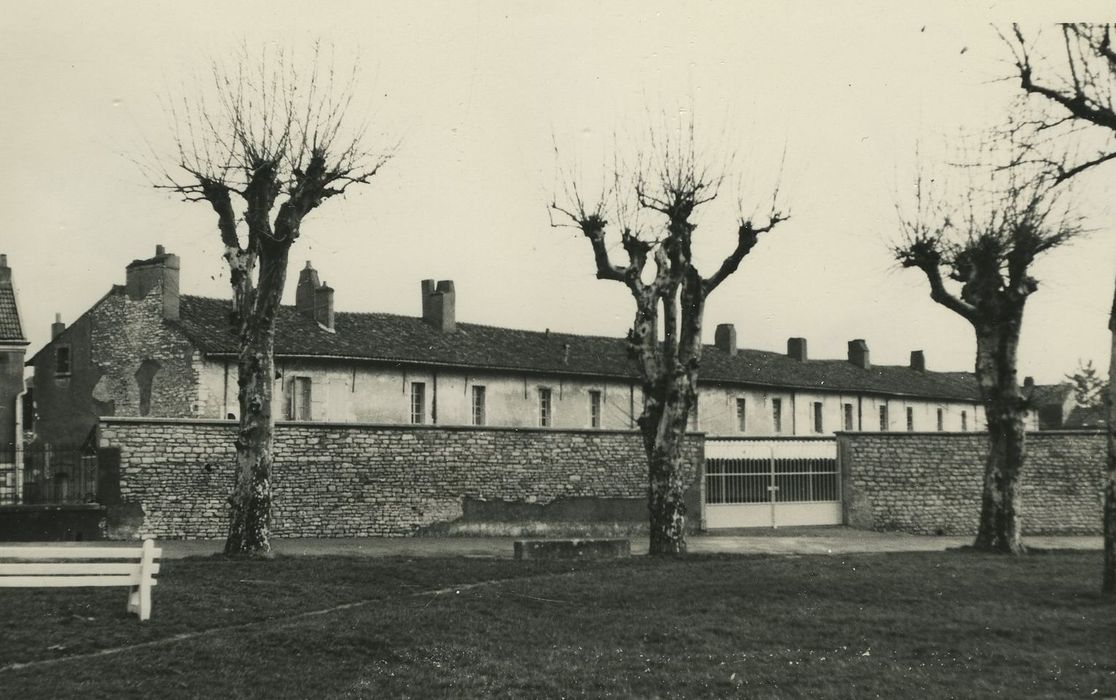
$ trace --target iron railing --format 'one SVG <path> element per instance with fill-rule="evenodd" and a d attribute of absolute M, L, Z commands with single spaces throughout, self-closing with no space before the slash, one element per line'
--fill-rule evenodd
<path fill-rule="evenodd" d="M 88 448 L 60 448 L 35 445 L 17 450 L 13 449 L 0 450 L 0 505 L 19 505 L 93 503 L 97 501 L 98 463 L 96 452 Z"/>
<path fill-rule="evenodd" d="M 839 501 L 841 497 L 835 445 L 832 440 L 707 440 L 705 468 L 706 504 L 813 503 Z"/>

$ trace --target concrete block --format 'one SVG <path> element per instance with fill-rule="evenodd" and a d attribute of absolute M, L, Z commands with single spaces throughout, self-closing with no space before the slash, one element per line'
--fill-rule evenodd
<path fill-rule="evenodd" d="M 595 539 L 544 539 L 514 540 L 514 555 L 516 560 L 533 559 L 593 559 L 630 557 L 630 539 Z"/>

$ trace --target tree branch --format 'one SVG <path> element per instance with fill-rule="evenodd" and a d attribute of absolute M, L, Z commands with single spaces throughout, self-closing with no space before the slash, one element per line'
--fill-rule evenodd
<path fill-rule="evenodd" d="M 944 260 L 939 239 L 924 235 L 914 238 L 905 245 L 895 249 L 896 258 L 902 267 L 907 268 L 913 267 L 922 270 L 927 278 L 931 288 L 931 297 L 933 301 L 953 311 L 972 323 L 977 323 L 978 311 L 976 307 L 946 290 L 942 272 Z"/>
<path fill-rule="evenodd" d="M 719 269 L 710 277 L 701 283 L 702 295 L 706 297 L 731 275 L 735 273 L 744 257 L 748 254 L 758 241 L 760 235 L 770 231 L 777 225 L 790 217 L 776 212 L 771 217 L 766 225 L 756 229 L 750 219 L 742 221 L 739 227 L 736 247 L 722 263 Z"/>
<path fill-rule="evenodd" d="M 1064 107 L 1075 117 L 1106 128 L 1116 131 L 1116 114 L 1111 110 L 1092 105 L 1090 100 L 1080 86 L 1067 93 L 1035 82 L 1033 78 L 1033 68 L 1026 50 L 1026 43 L 1019 25 L 1013 23 L 1013 32 L 1022 50 L 1017 55 L 1016 65 L 1020 75 L 1021 86 L 1027 93 L 1040 95 Z M 1072 63 L 1073 59 L 1067 47 L 1067 58 Z"/>

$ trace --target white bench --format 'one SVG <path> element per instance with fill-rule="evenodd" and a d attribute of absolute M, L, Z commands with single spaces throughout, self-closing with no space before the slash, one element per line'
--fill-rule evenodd
<path fill-rule="evenodd" d="M 0 546 L 0 588 L 51 587 L 83 587 L 128 586 L 130 590 L 127 606 L 127 613 L 136 613 L 143 622 L 151 616 L 151 589 L 157 582 L 154 577 L 159 571 L 160 548 L 156 548 L 152 540 L 148 539 L 139 547 L 82 546 L 66 545 Z"/>

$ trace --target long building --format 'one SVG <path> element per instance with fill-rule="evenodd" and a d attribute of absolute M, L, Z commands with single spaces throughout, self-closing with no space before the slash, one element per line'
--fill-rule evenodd
<path fill-rule="evenodd" d="M 281 307 L 277 322 L 275 416 L 292 421 L 383 424 L 419 424 L 616 430 L 634 428 L 642 400 L 638 378 L 622 338 L 520 330 L 457 322 L 454 283 L 426 280 L 421 283 L 421 316 L 334 311 L 334 290 L 322 282 L 309 262 L 299 275 L 295 305 Z M 34 367 L 35 432 L 43 444 L 73 447 L 87 442 L 101 415 L 233 419 L 237 412 L 236 338 L 229 328 L 230 301 L 179 294 L 180 259 L 159 246 L 155 256 L 127 264 L 124 285 L 116 285 L 69 326 L 56 319 L 51 340 L 27 362 Z M 908 366 L 875 365 L 864 339 L 850 340 L 846 359 L 810 359 L 804 338 L 789 338 L 786 354 L 738 348 L 734 326 L 717 325 L 714 344 L 704 347 L 697 404 L 690 427 L 711 436 L 811 436 L 846 431 L 981 431 L 985 421 L 972 373 L 929 371 L 921 351 L 912 352 Z"/>

